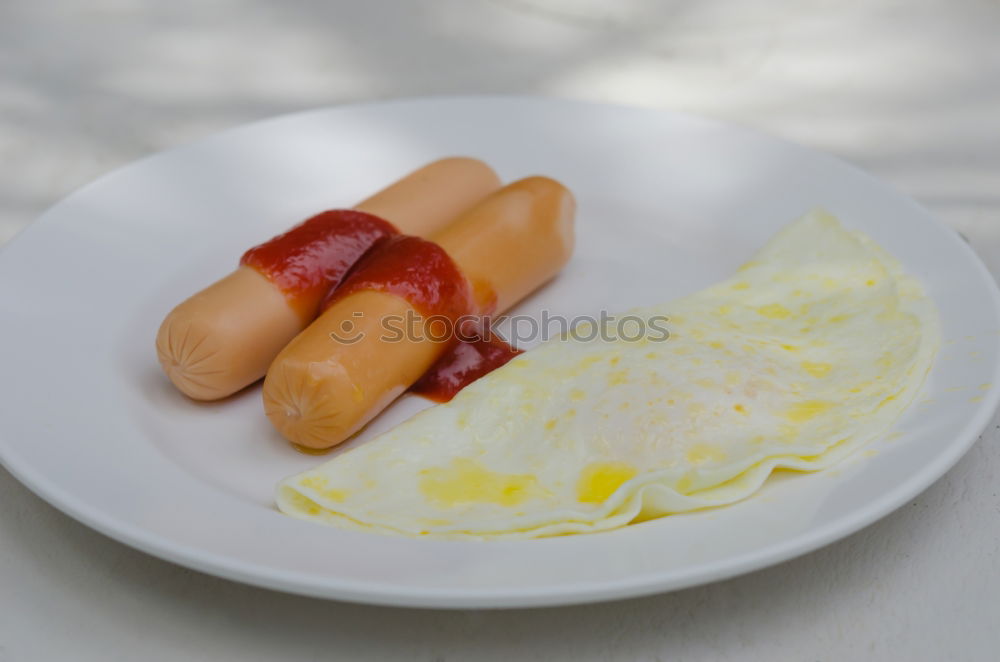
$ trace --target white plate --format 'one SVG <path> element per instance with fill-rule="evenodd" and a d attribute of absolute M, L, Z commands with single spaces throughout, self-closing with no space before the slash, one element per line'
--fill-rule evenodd
<path fill-rule="evenodd" d="M 904 503 L 941 476 L 973 443 L 1000 398 L 998 293 L 994 281 L 964 241 L 908 199 L 834 158 L 746 130 L 674 113 L 530 98 L 439 98 L 343 107 L 289 116 L 245 127 L 132 164 L 90 185 L 51 209 L 0 253 L 1 374 L 0 458 L 9 470 L 44 499 L 93 528 L 156 556 L 230 579 L 315 596 L 393 605 L 484 607 L 566 604 L 654 593 L 724 578 L 791 558 L 856 531 Z M 781 226 L 813 207 L 824 206 L 880 242 L 922 279 L 941 310 L 946 343 L 919 403 L 907 413 L 897 432 L 829 472 L 775 477 L 754 497 L 734 506 L 650 522 L 607 533 L 530 541 L 483 542 L 407 539 L 336 530 L 283 517 L 271 505 L 275 481 L 321 461 L 295 453 L 277 437 L 262 414 L 257 386 L 221 404 L 198 405 L 177 394 L 158 371 L 152 344 L 158 324 L 171 306 L 230 270 L 245 248 L 326 207 L 346 206 L 423 162 L 451 154 L 471 154 L 492 163 L 506 180 L 540 172 L 561 179 L 579 196 L 578 249 L 565 274 L 517 309 L 534 315 L 543 309 L 574 315 L 664 301 L 722 279 Z M 380 432 L 424 405 L 413 397 L 395 404 L 363 436 Z"/>

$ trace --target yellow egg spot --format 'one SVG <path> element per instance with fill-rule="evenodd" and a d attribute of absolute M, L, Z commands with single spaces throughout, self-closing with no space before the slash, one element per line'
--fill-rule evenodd
<path fill-rule="evenodd" d="M 893 355 L 887 352 L 882 355 L 875 361 L 875 365 L 881 369 L 886 370 L 890 369 L 894 364 L 894 360 Z"/>
<path fill-rule="evenodd" d="M 290 490 L 286 490 L 286 496 L 292 507 L 296 510 L 312 516 L 320 515 L 324 510 L 317 504 L 297 491 Z"/>
<path fill-rule="evenodd" d="M 717 308 L 716 313 L 721 316 L 725 316 L 729 315 L 732 309 L 731 305 L 722 305 Z"/>
<path fill-rule="evenodd" d="M 576 415 L 576 410 L 574 409 L 569 409 L 568 411 L 567 409 L 565 416 L 568 417 L 572 417 Z"/>
<path fill-rule="evenodd" d="M 784 414 L 785 418 L 794 423 L 803 423 L 829 410 L 833 405 L 833 403 L 824 401 L 814 400 L 810 400 L 797 403 L 788 409 Z"/>
<path fill-rule="evenodd" d="M 840 315 L 836 315 L 829 318 L 829 323 L 837 323 L 842 322 L 847 320 L 851 316 L 842 314 Z"/>
<path fill-rule="evenodd" d="M 321 476 L 308 476 L 298 481 L 302 487 L 313 490 L 322 498 L 336 502 L 341 502 L 345 500 L 348 495 L 347 491 L 342 489 L 328 488 L 328 482 L 326 478 Z"/>
<path fill-rule="evenodd" d="M 589 465 L 582 470 L 577 486 L 577 500 L 584 503 L 603 503 L 623 484 L 639 473 L 633 466 L 622 462 L 597 462 Z"/>
<path fill-rule="evenodd" d="M 735 386 L 741 383 L 742 377 L 740 373 L 734 371 L 730 371 L 725 375 L 725 379 L 726 385 L 731 386 Z"/>
<path fill-rule="evenodd" d="M 721 461 L 726 458 L 726 453 L 721 449 L 714 445 L 703 443 L 699 443 L 692 446 L 687 452 L 685 456 L 688 462 L 695 464 L 701 464 L 706 462 Z"/>
<path fill-rule="evenodd" d="M 782 305 L 777 303 L 773 303 L 758 307 L 757 311 L 761 316 L 772 319 L 785 319 L 791 316 L 793 314 L 789 310 Z"/>
<path fill-rule="evenodd" d="M 709 343 L 709 347 L 713 348 L 714 349 L 721 349 L 724 347 L 724 343 L 723 343 L 719 341 L 713 341 Z"/>
<path fill-rule="evenodd" d="M 425 498 L 447 508 L 470 503 L 489 503 L 505 506 L 514 506 L 528 499 L 544 496 L 546 492 L 538 485 L 536 476 L 529 474 L 508 474 L 491 471 L 475 460 L 464 458 L 455 458 L 449 466 L 426 469 L 420 472 L 421 477 L 419 487 Z"/>
<path fill-rule="evenodd" d="M 992 383 L 982 383 L 978 388 L 985 391 L 990 389 L 992 387 Z"/>
<path fill-rule="evenodd" d="M 893 394 L 885 398 L 877 405 L 876 410 L 891 402 L 896 399 L 897 395 Z"/>
<path fill-rule="evenodd" d="M 733 409 L 737 412 L 746 415 L 747 411 L 744 405 L 742 404 L 734 404 Z"/>
<path fill-rule="evenodd" d="M 754 261 L 748 261 L 738 268 L 738 271 L 744 271 L 753 267 L 757 265 L 758 263 Z"/>
<path fill-rule="evenodd" d="M 617 365 L 620 361 L 620 357 L 618 356 L 614 356 L 616 357 L 612 357 L 609 361 L 611 365 Z"/>
<path fill-rule="evenodd" d="M 583 370 L 601 361 L 602 360 L 600 356 L 591 355 L 586 357 L 579 361 L 577 365 L 577 369 Z"/>
<path fill-rule="evenodd" d="M 690 354 L 695 350 L 691 346 L 687 345 L 677 347 L 673 349 L 673 354 L 682 356 Z"/>
<path fill-rule="evenodd" d="M 611 386 L 627 383 L 628 379 L 628 370 L 620 370 L 610 374 L 608 380 L 608 384 Z"/>
<path fill-rule="evenodd" d="M 731 286 L 731 289 L 736 290 L 745 290 L 750 288 L 750 284 L 744 281 L 739 282 L 735 283 Z"/>
<path fill-rule="evenodd" d="M 330 501 L 339 502 L 343 502 L 349 496 L 345 490 L 333 489 L 329 489 L 319 493 L 322 497 Z"/>
<path fill-rule="evenodd" d="M 787 344 L 781 344 L 780 347 L 785 350 L 788 351 L 797 351 L 798 347 L 793 345 Z"/>
<path fill-rule="evenodd" d="M 347 490 L 336 490 L 332 488 L 331 489 L 320 492 L 320 496 L 327 500 L 340 502 L 347 498 Z"/>
<path fill-rule="evenodd" d="M 689 472 L 677 480 L 674 489 L 681 494 L 685 494 L 691 490 L 693 482 L 693 475 Z"/>
<path fill-rule="evenodd" d="M 825 377 L 832 369 L 832 364 L 824 362 L 820 362 L 802 361 L 800 365 L 807 373 L 815 377 L 820 378 Z"/>
<path fill-rule="evenodd" d="M 547 421 L 545 425 L 545 429 L 550 431 L 553 430 L 556 426 L 557 422 L 555 419 L 551 419 Z"/>
<path fill-rule="evenodd" d="M 570 399 L 576 401 L 582 400 L 585 396 L 585 392 L 580 389 L 572 389 L 570 392 Z"/>
<path fill-rule="evenodd" d="M 875 285 L 876 283 L 876 281 L 874 279 L 870 279 L 866 281 L 866 285 L 870 287 Z"/>
<path fill-rule="evenodd" d="M 299 481 L 300 486 L 317 491 L 324 490 L 328 483 L 326 478 L 321 476 L 306 476 Z"/>
<path fill-rule="evenodd" d="M 654 359 L 658 358 L 658 354 L 654 352 L 650 352 L 645 355 L 645 358 L 650 359 Z"/>

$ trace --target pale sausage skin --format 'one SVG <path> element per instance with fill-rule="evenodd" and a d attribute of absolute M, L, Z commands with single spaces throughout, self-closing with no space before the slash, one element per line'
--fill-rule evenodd
<path fill-rule="evenodd" d="M 269 369 L 263 387 L 264 412 L 278 431 L 296 446 L 314 450 L 330 448 L 346 440 L 407 389 L 439 358 L 449 345 L 427 339 L 426 318 L 405 298 L 385 291 L 358 291 L 333 300 L 332 305 L 281 351 Z M 571 192 L 556 181 L 543 177 L 531 177 L 514 183 L 490 195 L 431 238 L 450 255 L 470 283 L 481 312 L 501 313 L 553 277 L 571 257 L 575 206 Z M 385 343 L 383 320 L 390 316 L 401 319 L 408 315 L 420 318 L 413 337 Z M 358 340 L 349 344 L 331 338 L 331 332 L 342 338 L 347 327 Z"/>
<path fill-rule="evenodd" d="M 162 324 L 156 338 L 157 355 L 164 372 L 179 390 L 195 400 L 214 400 L 226 397 L 262 378 L 268 366 L 281 349 L 313 320 L 318 307 L 322 294 L 313 301 L 292 300 L 257 269 L 242 265 L 225 277 L 189 298 L 171 311 Z M 457 215 L 501 186 L 498 177 L 486 163 L 470 158 L 454 157 L 439 160 L 427 165 L 356 205 L 354 209 L 372 214 L 392 223 L 401 233 L 428 236 L 442 228 Z"/>

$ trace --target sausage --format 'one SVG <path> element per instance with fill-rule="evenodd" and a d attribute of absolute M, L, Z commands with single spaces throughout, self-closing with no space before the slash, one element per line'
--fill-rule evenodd
<path fill-rule="evenodd" d="M 350 437 L 408 388 L 442 355 L 449 345 L 440 341 L 440 330 L 432 329 L 433 319 L 421 314 L 420 304 L 405 295 L 407 288 L 352 290 L 353 281 L 367 271 L 368 261 L 380 259 L 380 249 L 376 249 L 343 285 L 344 290 L 316 320 L 281 351 L 269 369 L 263 387 L 264 412 L 279 432 L 302 450 L 328 449 Z M 572 251 L 575 204 L 571 193 L 559 183 L 546 177 L 532 177 L 515 182 L 487 197 L 432 238 L 463 273 L 473 310 L 482 313 L 501 313 L 555 275 L 568 260 Z M 417 320 L 412 333 L 388 343 L 385 320 L 400 320 L 408 318 Z"/>
<path fill-rule="evenodd" d="M 336 219 L 320 215 L 248 253 L 235 271 L 178 305 L 165 318 L 156 337 L 157 356 L 164 372 L 177 388 L 195 400 L 214 400 L 226 397 L 263 377 L 267 368 L 279 351 L 315 318 L 322 295 L 341 278 L 358 256 L 384 235 L 398 231 L 418 235 L 432 234 L 482 197 L 498 189 L 501 183 L 490 167 L 474 158 L 452 157 L 430 163 L 356 205 L 354 221 L 367 221 L 371 231 L 352 246 L 345 264 L 326 265 L 323 273 L 313 278 L 312 287 L 295 293 L 283 289 L 275 273 L 263 272 L 247 261 L 258 249 L 274 248 L 274 242 L 312 228 L 314 235 L 318 232 L 316 223 L 326 223 L 325 227 L 337 227 Z"/>

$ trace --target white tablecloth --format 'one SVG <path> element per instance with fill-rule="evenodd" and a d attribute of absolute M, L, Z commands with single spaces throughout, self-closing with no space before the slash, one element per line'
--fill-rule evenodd
<path fill-rule="evenodd" d="M 443 93 L 531 93 L 685 110 L 745 124 L 845 157 L 915 197 L 967 237 L 995 274 L 1000 273 L 1000 4 L 991 0 L 770 0 L 766 1 L 546 0 L 297 1 L 5 0 L 0 9 L 0 243 L 60 197 L 115 166 L 233 125 L 293 110 L 351 101 Z M 582 607 L 495 612 L 443 612 L 367 607 L 301 598 L 238 585 L 168 564 L 118 544 L 59 514 L 0 469 L 0 661 L 73 660 L 513 660 L 994 660 L 1000 643 L 1000 421 L 994 420 L 974 450 L 938 483 L 893 515 L 847 539 L 792 562 L 723 583 L 656 597 Z"/>

